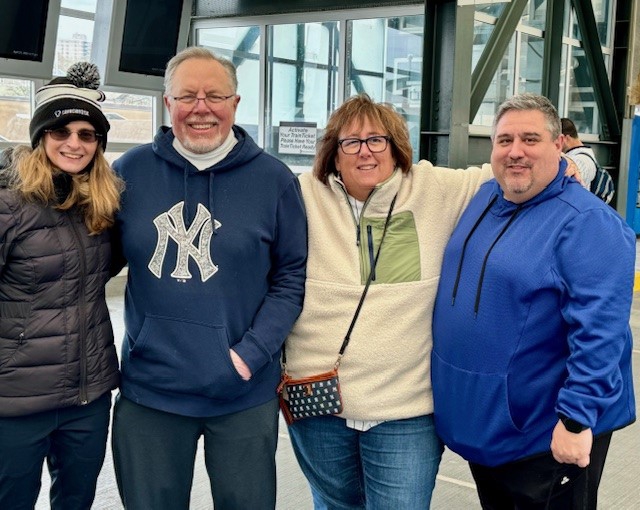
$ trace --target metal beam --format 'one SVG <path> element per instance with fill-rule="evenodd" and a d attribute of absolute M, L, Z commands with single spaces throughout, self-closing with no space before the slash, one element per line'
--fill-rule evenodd
<path fill-rule="evenodd" d="M 474 5 L 458 6 L 456 0 L 436 0 L 425 2 L 425 26 L 424 33 L 422 105 L 421 116 L 421 158 L 430 160 L 432 163 L 445 166 L 466 166 L 468 161 L 470 77 L 473 33 Z"/>
<path fill-rule="evenodd" d="M 594 93 L 602 125 L 602 139 L 620 141 L 621 127 L 607 73 L 596 23 L 591 0 L 571 0 L 576 16 L 581 36 L 581 41 L 593 84 Z"/>
<path fill-rule="evenodd" d="M 458 6 L 456 10 L 455 21 L 454 55 L 452 83 L 452 97 L 450 123 L 450 132 L 448 166 L 455 168 L 467 167 L 469 159 L 469 117 L 471 94 L 471 85 L 470 74 L 472 67 L 475 5 Z"/>
<path fill-rule="evenodd" d="M 444 164 L 445 154 L 442 150 L 448 146 L 448 133 L 442 133 L 442 127 L 440 123 L 440 97 L 442 86 L 440 82 L 441 66 L 441 61 L 453 61 L 453 48 L 445 52 L 447 45 L 442 42 L 451 38 L 451 34 L 447 30 L 447 22 L 443 21 L 443 12 L 455 7 L 455 0 L 435 1 L 425 1 L 425 15 L 423 44 L 422 95 L 420 132 L 420 159 L 426 159 L 435 164 Z"/>
<path fill-rule="evenodd" d="M 559 86 L 561 74 L 562 54 L 562 42 L 565 6 L 565 0 L 547 0 L 547 4 L 544 37 L 544 44 L 542 85 L 541 94 L 546 97 L 557 107 L 559 106 Z"/>
<path fill-rule="evenodd" d="M 507 3 L 503 12 L 499 18 L 472 73 L 471 82 L 471 94 L 469 122 L 473 122 L 502 59 L 529 0 L 514 0 L 513 2 Z"/>

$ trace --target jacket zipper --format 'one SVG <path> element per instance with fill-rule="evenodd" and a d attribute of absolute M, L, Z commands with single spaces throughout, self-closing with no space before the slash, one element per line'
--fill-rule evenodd
<path fill-rule="evenodd" d="M 368 252 L 369 254 L 369 266 L 372 273 L 371 279 L 374 281 L 376 280 L 376 276 L 375 272 L 374 261 L 375 257 L 374 252 L 374 243 L 372 227 L 371 225 L 367 225 Z"/>
<path fill-rule="evenodd" d="M 343 184 L 339 182 L 340 186 L 339 186 L 343 193 L 350 211 L 351 213 L 351 217 L 353 218 L 356 231 L 356 246 L 360 247 L 360 218 L 356 218 L 353 209 L 349 200 L 349 196 Z M 365 210 L 367 205 L 371 198 L 376 192 L 378 188 L 374 188 L 364 202 L 360 213 L 361 217 Z"/>
<path fill-rule="evenodd" d="M 71 224 L 76 243 L 80 253 L 79 261 L 80 265 L 79 292 L 78 305 L 79 331 L 78 330 L 80 353 L 80 377 L 79 392 L 80 404 L 84 405 L 88 404 L 87 386 L 87 354 L 86 313 L 86 297 L 85 292 L 86 270 L 86 252 L 74 217 L 71 212 L 67 217 Z"/>

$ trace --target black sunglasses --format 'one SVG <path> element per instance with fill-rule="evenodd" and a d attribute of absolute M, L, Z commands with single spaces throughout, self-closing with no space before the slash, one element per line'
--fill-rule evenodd
<path fill-rule="evenodd" d="M 76 131 L 72 131 L 65 127 L 55 129 L 45 130 L 54 140 L 59 141 L 65 141 L 70 137 L 72 133 L 76 133 L 80 141 L 87 143 L 94 143 L 103 136 L 102 135 L 93 130 L 83 129 Z"/>

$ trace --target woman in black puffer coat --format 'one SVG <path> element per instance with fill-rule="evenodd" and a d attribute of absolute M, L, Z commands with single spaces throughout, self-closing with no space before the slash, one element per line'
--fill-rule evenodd
<path fill-rule="evenodd" d="M 99 78 L 94 64 L 80 63 L 71 68 L 66 78 L 57 78 L 36 92 L 36 109 L 30 125 L 31 147 L 21 146 L 4 152 L 0 172 L 0 509 L 33 508 L 39 492 L 43 461 L 47 460 L 52 482 L 50 497 L 52 510 L 90 509 L 94 497 L 97 478 L 104 459 L 111 403 L 111 391 L 118 385 L 118 363 L 105 295 L 105 285 L 110 276 L 111 247 L 109 230 L 118 207 L 122 184 L 113 173 L 104 157 L 109 124 L 98 103 L 105 95 L 98 90 Z"/>

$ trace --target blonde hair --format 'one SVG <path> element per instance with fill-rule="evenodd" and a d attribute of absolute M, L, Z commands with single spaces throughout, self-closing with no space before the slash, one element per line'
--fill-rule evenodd
<path fill-rule="evenodd" d="M 63 202 L 58 205 L 53 177 L 59 171 L 53 167 L 45 152 L 42 141 L 33 149 L 25 145 L 14 149 L 12 166 L 15 170 L 15 179 L 11 186 L 27 201 L 51 205 L 59 210 L 65 211 L 77 206 L 81 210 L 86 225 L 91 235 L 100 233 L 114 224 L 115 213 L 120 209 L 120 196 L 125 184 L 112 170 L 104 155 L 102 147 L 98 146 L 90 170 L 71 175 L 71 191 Z"/>

